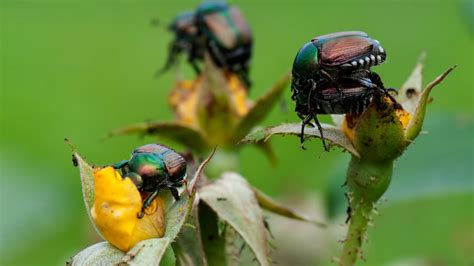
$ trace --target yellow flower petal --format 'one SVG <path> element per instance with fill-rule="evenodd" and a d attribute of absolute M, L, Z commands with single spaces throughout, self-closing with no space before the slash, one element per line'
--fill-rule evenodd
<path fill-rule="evenodd" d="M 358 123 L 360 116 L 361 115 L 357 115 L 347 114 L 343 120 L 342 124 L 341 126 L 344 133 L 349 140 L 354 144 L 355 133 L 355 129 Z M 395 111 L 398 118 L 402 125 L 403 129 L 406 129 L 409 123 L 412 118 L 412 116 L 410 113 L 403 109 L 398 109 Z M 386 102 L 391 102 L 391 101 L 387 96 L 385 99 Z"/>
<path fill-rule="evenodd" d="M 248 95 L 247 90 L 240 80 L 236 74 L 230 72 L 226 74 L 226 78 L 228 83 L 228 86 L 231 92 L 232 98 L 232 104 L 237 115 L 237 116 L 242 117 L 246 115 L 250 109 L 251 103 L 248 99 Z"/>
<path fill-rule="evenodd" d="M 350 140 L 353 145 L 354 143 L 355 129 L 358 119 L 359 116 L 348 114 L 346 115 L 345 115 L 341 126 L 344 133 L 346 137 Z"/>
<path fill-rule="evenodd" d="M 169 96 L 168 101 L 175 113 L 178 122 L 191 127 L 198 128 L 197 108 L 199 90 L 201 90 L 203 85 L 203 77 L 202 75 L 191 81 L 178 81 L 172 90 Z M 230 102 L 228 103 L 236 117 L 241 118 L 247 114 L 252 104 L 252 103 L 248 98 L 247 90 L 236 74 L 228 72 L 224 74 L 229 90 L 230 98 Z"/>
<path fill-rule="evenodd" d="M 107 241 L 122 251 L 127 251 L 140 241 L 151 238 L 160 237 L 164 236 L 164 204 L 163 200 L 157 197 L 150 207 L 145 210 L 145 215 L 141 220 L 137 216 L 142 206 L 142 199 L 139 192 L 133 182 L 127 178 L 123 179 L 120 173 L 111 167 L 108 167 L 98 170 L 94 174 L 94 204 L 91 210 L 91 215 L 97 227 Z"/>
<path fill-rule="evenodd" d="M 408 112 L 403 109 L 398 109 L 397 111 L 396 109 L 396 114 L 399 119 L 400 122 L 402 123 L 403 129 L 407 129 L 406 128 L 411 120 L 412 119 L 412 115 Z"/>
<path fill-rule="evenodd" d="M 198 77 L 195 81 L 178 81 L 174 88 L 172 90 L 169 96 L 168 100 L 170 105 L 175 112 L 176 120 L 181 123 L 188 126 L 193 127 L 197 127 L 196 107 L 197 99 L 197 90 L 198 86 L 201 82 L 202 78 Z"/>

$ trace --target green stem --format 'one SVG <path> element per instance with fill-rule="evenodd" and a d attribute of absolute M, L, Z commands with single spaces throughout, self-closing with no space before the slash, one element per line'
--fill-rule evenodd
<path fill-rule="evenodd" d="M 353 210 L 349 227 L 345 241 L 340 261 L 340 265 L 346 266 L 350 265 L 354 265 L 358 257 L 362 255 L 362 244 L 364 241 L 367 226 L 370 220 L 370 215 L 372 210 L 372 206 L 368 206 L 369 204 L 361 205 Z"/>
<path fill-rule="evenodd" d="M 340 260 L 340 265 L 345 266 L 354 265 L 358 257 L 362 256 L 362 245 L 365 240 L 365 236 L 368 224 L 371 223 L 374 207 L 379 198 L 385 193 L 390 183 L 393 167 L 393 161 L 381 161 L 375 162 L 352 157 L 348 170 L 347 177 L 348 193 L 349 205 L 351 209 L 351 216 L 350 223 Z"/>

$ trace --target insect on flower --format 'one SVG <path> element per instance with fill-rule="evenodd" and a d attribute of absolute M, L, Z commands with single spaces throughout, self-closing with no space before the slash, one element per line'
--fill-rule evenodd
<path fill-rule="evenodd" d="M 168 70 L 176 61 L 178 55 L 182 53 L 186 54 L 189 62 L 198 74 L 201 72 L 198 62 L 203 60 L 205 52 L 209 53 L 214 62 L 218 67 L 237 74 L 241 80 L 250 88 L 250 81 L 248 76 L 249 62 L 251 57 L 253 38 L 250 28 L 239 9 L 234 6 L 230 6 L 224 2 L 206 1 L 198 6 L 194 12 L 185 12 L 178 14 L 169 26 L 169 30 L 174 33 L 175 38 L 171 44 L 168 58 L 161 72 Z"/>
<path fill-rule="evenodd" d="M 306 44 L 298 51 L 293 64 L 291 89 L 293 93 L 292 98 L 296 103 L 296 114 L 303 120 L 301 130 L 301 143 L 304 143 L 304 127 L 313 120 L 322 135 L 322 129 L 316 114 L 343 114 L 347 113 L 358 114 L 365 110 L 375 93 L 381 93 L 390 97 L 397 106 L 398 105 L 389 92 L 396 89 L 386 89 L 379 75 L 371 70 L 371 67 L 384 63 L 387 54 L 378 41 L 370 38 L 365 32 L 352 31 L 350 32 L 340 32 L 316 37 Z M 323 137 L 322 139 L 325 150 L 328 150 Z"/>
<path fill-rule="evenodd" d="M 175 200 L 179 200 L 178 187 L 182 186 L 186 177 L 186 161 L 182 156 L 170 148 L 160 144 L 148 144 L 135 149 L 132 153 L 131 159 L 122 161 L 112 165 L 116 169 L 121 169 L 124 178 L 130 178 L 137 187 L 140 192 L 151 192 L 145 199 L 138 217 L 143 217 L 145 209 L 151 204 L 158 194 L 161 188 L 165 188 L 170 190 Z"/>

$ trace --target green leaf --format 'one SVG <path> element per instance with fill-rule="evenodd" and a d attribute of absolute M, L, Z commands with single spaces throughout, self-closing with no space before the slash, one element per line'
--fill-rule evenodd
<path fill-rule="evenodd" d="M 192 179 L 188 180 L 189 188 L 185 189 L 181 194 L 179 200 L 171 203 L 174 199 L 168 191 L 167 203 L 168 209 L 167 209 L 165 218 L 166 220 L 166 227 L 165 236 L 174 241 L 184 224 L 186 220 L 191 212 L 196 193 L 196 189 L 195 187 L 199 180 L 204 169 L 209 162 L 212 158 L 214 154 L 216 149 L 215 148 L 211 153 L 206 160 L 203 161 L 197 169 Z"/>
<path fill-rule="evenodd" d="M 160 265 L 161 259 L 165 253 L 170 242 L 169 238 L 155 238 L 141 241 L 132 249 L 126 253 L 123 252 L 117 249 L 106 242 L 101 242 L 93 245 L 83 250 L 74 256 L 68 263 L 68 265 L 110 265 L 125 264 L 133 266 L 134 265 Z"/>
<path fill-rule="evenodd" d="M 207 204 L 213 211 L 217 213 L 218 217 L 230 225 L 239 233 L 255 254 L 257 259 L 261 265 L 269 265 L 268 257 L 269 253 L 267 242 L 267 238 L 264 224 L 263 215 L 254 193 L 245 179 L 236 173 L 225 173 L 222 177 L 213 183 L 206 186 L 200 189 L 199 194 L 201 200 Z"/>
<path fill-rule="evenodd" d="M 89 219 L 91 222 L 96 232 L 103 238 L 101 233 L 93 221 L 91 214 L 91 210 L 93 206 L 94 202 L 94 168 L 88 163 L 80 156 L 72 142 L 67 139 L 64 139 L 69 146 L 73 152 L 72 157 L 73 155 L 74 165 L 76 162 L 79 169 L 80 174 L 81 186 L 83 197 L 83 199 Z"/>
<path fill-rule="evenodd" d="M 407 140 L 408 140 L 407 145 L 409 145 L 419 134 L 422 128 L 423 123 L 425 116 L 427 104 L 429 101 L 429 95 L 433 88 L 442 82 L 450 73 L 456 66 L 456 64 L 440 75 L 434 80 L 426 86 L 421 95 L 419 99 L 412 118 L 405 131 L 405 135 Z"/>
<path fill-rule="evenodd" d="M 208 265 L 201 237 L 201 230 L 199 225 L 198 216 L 198 209 L 197 202 L 194 202 L 195 206 L 188 217 L 187 223 L 183 226 L 177 238 L 176 237 L 176 242 L 172 244 L 178 261 L 178 264 L 184 266 L 201 266 Z"/>
<path fill-rule="evenodd" d="M 167 122 L 154 121 L 150 122 L 146 122 L 114 130 L 108 133 L 106 137 L 110 137 L 120 135 L 138 134 L 141 135 L 155 135 L 163 137 L 181 144 L 197 151 L 204 151 L 210 148 L 209 147 L 202 133 L 190 127 L 174 122 Z"/>
<path fill-rule="evenodd" d="M 237 124 L 234 134 L 234 143 L 238 142 L 243 138 L 259 123 L 268 115 L 278 101 L 283 91 L 287 86 L 290 80 L 290 74 L 286 74 L 275 83 L 266 93 L 256 100 L 256 101 L 245 117 Z"/>
<path fill-rule="evenodd" d="M 328 226 L 324 223 L 304 216 L 304 215 L 300 214 L 294 210 L 276 201 L 256 188 L 252 187 L 258 202 L 261 207 L 273 213 L 292 219 L 310 223 L 315 225 L 319 227 L 325 227 Z"/>
<path fill-rule="evenodd" d="M 242 142 L 264 141 L 275 135 L 294 135 L 299 137 L 301 133 L 301 123 L 293 123 L 291 124 L 284 124 L 277 126 L 271 127 L 264 129 L 257 130 L 251 133 L 244 138 Z M 336 145 L 343 148 L 355 156 L 359 157 L 359 155 L 349 140 L 340 129 L 328 124 L 321 124 L 325 140 L 327 140 Z M 305 138 L 321 138 L 320 131 L 316 128 L 305 127 Z"/>
<path fill-rule="evenodd" d="M 422 91 L 422 77 L 424 65 L 425 58 L 426 56 L 424 51 L 419 57 L 416 65 L 411 74 L 405 83 L 401 87 L 397 96 L 397 100 L 403 107 L 407 111 L 411 114 L 415 113 L 416 106 L 421 95 Z"/>
<path fill-rule="evenodd" d="M 166 237 L 161 238 L 157 238 L 144 240 L 140 242 L 123 256 L 120 263 L 125 263 L 130 266 L 147 265 L 161 265 L 161 260 L 167 251 L 170 243 L 170 239 Z M 169 256 L 168 254 L 167 259 L 168 257 L 167 265 L 170 265 Z"/>
<path fill-rule="evenodd" d="M 77 163 L 79 169 L 82 188 L 83 197 L 86 208 L 90 216 L 90 211 L 94 203 L 94 168 L 90 165 L 74 150 L 73 155 Z"/>
<path fill-rule="evenodd" d="M 159 266 L 175 266 L 177 263 L 175 254 L 173 248 L 170 246 L 169 245 L 162 257 L 160 263 L 159 261 Z"/>
<path fill-rule="evenodd" d="M 197 208 L 199 222 L 199 226 L 201 233 L 204 250 L 208 261 L 208 265 L 228 265 L 227 260 L 228 258 L 226 252 L 225 238 L 219 233 L 218 218 L 216 213 L 208 206 L 201 202 L 194 208 Z"/>
<path fill-rule="evenodd" d="M 113 265 L 119 263 L 125 254 L 121 251 L 112 246 L 107 242 L 100 242 L 88 247 L 72 257 L 67 263 L 67 265 L 77 266 L 90 265 Z"/>

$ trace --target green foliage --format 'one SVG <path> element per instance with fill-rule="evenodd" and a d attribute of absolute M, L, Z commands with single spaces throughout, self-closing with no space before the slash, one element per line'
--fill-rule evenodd
<path fill-rule="evenodd" d="M 1 216 L 0 265 L 42 265 L 61 264 L 81 247 L 97 242 L 84 209 L 76 170 L 70 164 L 69 153 L 61 141 L 66 136 L 78 142 L 83 153 L 100 165 L 120 160 L 133 148 L 157 138 L 116 138 L 99 144 L 99 137 L 113 128 L 157 118 L 167 121 L 171 114 L 164 102 L 174 75 L 153 79 L 154 72 L 164 60 L 170 35 L 161 29 L 149 27 L 150 18 L 157 18 L 165 25 L 177 12 L 197 4 L 191 1 L 183 2 L 158 1 L 154 2 L 87 0 L 64 3 L 39 0 L 34 2 L 2 1 L 2 65 L 0 102 Z M 287 71 L 298 48 L 313 35 L 349 29 L 362 29 L 382 41 L 389 54 L 387 63 L 376 69 L 388 86 L 401 84 L 419 50 L 425 50 L 430 56 L 425 75 L 432 78 L 447 65 L 460 64 L 446 89 L 437 90 L 424 127 L 430 134 L 418 139 L 400 159 L 394 171 L 394 179 L 387 195 L 389 202 L 383 205 L 383 215 L 379 218 L 367 247 L 367 265 L 382 265 L 417 256 L 436 257 L 450 265 L 467 265 L 473 256 L 463 250 L 457 235 L 471 235 L 473 192 L 472 169 L 472 70 L 472 10 L 470 1 L 440 1 L 434 2 L 401 0 L 396 2 L 367 1 L 321 2 L 307 1 L 275 2 L 270 9 L 267 2 L 237 1 L 257 36 L 251 76 L 255 84 L 251 94 L 257 96 L 282 73 Z M 242 148 L 242 174 L 254 185 L 273 196 L 285 197 L 310 193 L 327 193 L 329 182 L 343 183 L 344 169 L 335 177 L 332 173 L 341 169 L 340 159 L 348 155 L 323 153 L 319 140 L 306 144 L 308 151 L 301 152 L 297 138 L 285 138 L 272 141 L 280 163 L 273 168 L 262 160 L 262 156 L 253 149 Z M 297 121 L 287 90 L 283 96 L 290 112 L 274 111 L 263 124 L 269 125 Z M 384 19 L 376 20 L 373 15 L 357 16 L 353 14 L 382 14 Z M 466 192 L 461 196 L 446 196 L 460 190 Z M 334 215 L 344 216 L 345 207 Z M 186 69 L 184 74 L 192 76 L 191 69 Z M 329 122 L 329 117 L 322 117 L 322 121 Z M 392 229 L 403 226 L 403 231 Z M 270 21 L 266 17 L 279 18 Z"/>

